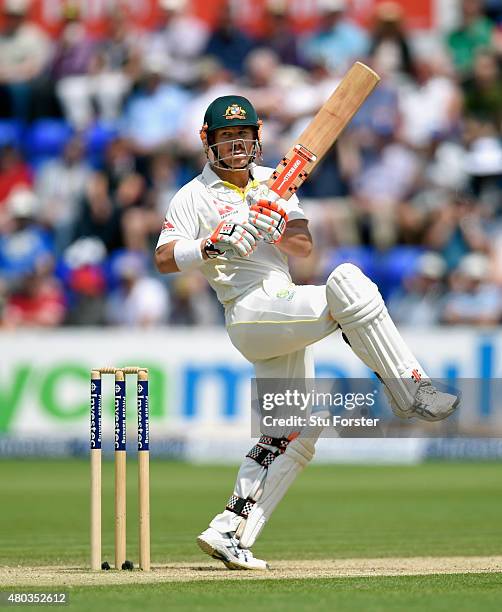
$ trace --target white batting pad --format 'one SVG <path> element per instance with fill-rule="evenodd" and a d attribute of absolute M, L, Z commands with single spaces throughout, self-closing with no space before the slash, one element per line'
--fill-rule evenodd
<path fill-rule="evenodd" d="M 329 276 L 326 286 L 326 298 L 333 318 L 337 321 L 356 355 L 371 369 L 380 376 L 398 407 L 405 412 L 409 411 L 412 405 L 418 383 L 427 377 L 423 369 L 405 343 L 389 315 L 377 286 L 354 265 L 346 263 L 337 267 Z"/>
<path fill-rule="evenodd" d="M 250 496 L 254 499 L 258 485 L 263 479 L 264 474 L 266 470 L 254 460 L 246 457 L 241 464 L 237 477 L 233 494 L 242 498 L 246 498 Z M 229 510 L 225 510 L 215 516 L 209 525 L 221 533 L 233 532 L 236 531 L 244 520 L 242 517 Z M 273 446 L 263 445 L 270 449 L 277 450 Z"/>
<path fill-rule="evenodd" d="M 314 456 L 316 439 L 299 437 L 292 441 L 287 447 L 285 452 L 274 460 L 267 473 L 263 488 L 258 500 L 253 507 L 247 519 L 240 538 L 240 547 L 249 548 L 253 545 L 268 519 L 287 491 L 289 487 L 298 475 Z"/>

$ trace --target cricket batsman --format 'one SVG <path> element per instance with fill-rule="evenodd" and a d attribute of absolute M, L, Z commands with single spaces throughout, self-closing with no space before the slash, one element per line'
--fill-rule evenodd
<path fill-rule="evenodd" d="M 200 269 L 224 306 L 226 326 L 231 342 L 254 367 L 256 378 L 297 379 L 314 379 L 312 344 L 339 329 L 354 352 L 384 383 L 386 393 L 395 414 L 403 418 L 415 417 L 429 421 L 437 421 L 448 417 L 458 405 L 458 397 L 437 390 L 403 340 L 390 317 L 377 286 L 354 265 L 347 263 L 335 267 L 324 286 L 298 286 L 293 284 L 288 267 L 288 255 L 307 258 L 313 247 L 307 219 L 295 194 L 287 201 L 275 197 L 265 184 L 274 170 L 257 164 L 262 153 L 261 123 L 252 104 L 244 97 L 233 95 L 216 98 L 207 109 L 200 134 L 208 160 L 201 174 L 180 189 L 170 203 L 155 253 L 156 266 L 161 273 Z M 302 436 L 301 432 L 285 430 L 281 435 L 265 431 L 244 459 L 238 473 L 234 490 L 223 512 L 214 517 L 197 541 L 203 551 L 232 569 L 265 570 L 268 563 L 254 557 L 250 549 L 274 510 L 298 474 L 313 458 L 316 438 Z"/>

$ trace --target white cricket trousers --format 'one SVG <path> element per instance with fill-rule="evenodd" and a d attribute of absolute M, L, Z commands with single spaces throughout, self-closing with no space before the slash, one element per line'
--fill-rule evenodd
<path fill-rule="evenodd" d="M 338 326 L 330 314 L 326 299 L 326 286 L 298 286 L 291 284 L 285 277 L 266 281 L 226 309 L 226 323 L 229 336 L 234 345 L 254 366 L 256 378 L 297 379 L 314 378 L 314 360 L 311 345 L 335 331 Z M 240 466 L 233 494 L 243 498 L 248 498 L 263 468 L 253 459 L 246 457 Z M 211 526 L 222 533 L 234 532 L 242 518 L 226 509 L 212 520 Z M 275 452 L 275 447 L 264 445 Z M 284 436 L 291 432 L 283 431 Z M 269 435 L 278 435 L 276 431 Z"/>

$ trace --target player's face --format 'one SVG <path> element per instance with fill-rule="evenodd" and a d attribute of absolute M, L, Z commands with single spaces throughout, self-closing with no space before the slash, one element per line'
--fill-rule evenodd
<path fill-rule="evenodd" d="M 249 163 L 251 157 L 254 153 L 255 141 L 255 130 L 249 126 L 231 126 L 220 128 L 215 130 L 215 143 L 219 159 L 224 161 L 226 165 L 233 169 L 240 170 L 246 168 Z"/>

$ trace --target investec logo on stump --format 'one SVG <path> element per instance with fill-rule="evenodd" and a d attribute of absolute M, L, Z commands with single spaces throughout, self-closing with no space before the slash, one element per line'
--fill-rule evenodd
<path fill-rule="evenodd" d="M 143 382 L 137 384 L 137 401 L 138 423 L 138 429 L 137 433 L 138 439 L 138 450 L 149 450 L 149 427 L 145 426 L 149 419 L 149 403 L 148 405 L 149 398 L 147 390 L 147 382 Z M 142 402 L 144 402 L 143 410 L 141 410 Z"/>
<path fill-rule="evenodd" d="M 91 384 L 91 399 L 90 412 L 91 416 L 90 431 L 90 436 L 91 448 L 100 450 L 102 442 L 101 421 L 101 413 L 102 409 L 101 402 L 101 381 L 93 381 Z"/>
<path fill-rule="evenodd" d="M 125 408 L 126 398 L 125 392 L 126 382 L 125 381 L 116 381 L 115 386 L 115 397 L 114 401 L 115 409 L 115 450 L 126 450 L 126 406 Z"/>

